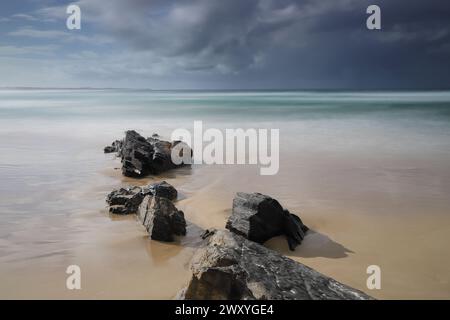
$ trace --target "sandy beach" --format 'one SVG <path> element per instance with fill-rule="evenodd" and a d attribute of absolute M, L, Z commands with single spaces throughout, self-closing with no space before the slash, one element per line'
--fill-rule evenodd
<path fill-rule="evenodd" d="M 266 177 L 257 176 L 255 168 L 226 166 L 197 167 L 177 169 L 160 177 L 137 180 L 122 177 L 119 170 L 113 169 L 118 160 L 110 160 L 110 167 L 99 173 L 114 182 L 110 186 L 135 185 L 145 185 L 151 182 L 165 180 L 177 187 L 180 192 L 177 206 L 184 211 L 188 222 L 188 234 L 174 243 L 166 243 L 150 240 L 146 232 L 133 216 L 125 217 L 110 215 L 106 209 L 82 211 L 70 222 L 78 233 L 66 240 L 67 249 L 61 248 L 60 239 L 41 241 L 50 253 L 32 257 L 33 247 L 17 252 L 2 264 L 2 274 L 8 274 L 7 278 L 2 279 L 2 298 L 171 299 L 190 279 L 189 262 L 200 242 L 200 235 L 204 229 L 213 227 L 223 229 L 231 210 L 231 203 L 236 190 L 259 191 L 276 197 L 292 212 L 299 214 L 311 230 L 302 244 L 293 253 L 289 250 L 283 237 L 278 237 L 266 242 L 267 246 L 342 282 L 369 293 L 378 298 L 445 299 L 449 294 L 449 258 L 443 254 L 450 229 L 450 219 L 438 205 L 428 208 L 434 219 L 421 215 L 419 200 L 414 206 L 419 212 L 412 212 L 410 202 L 406 211 L 404 203 L 399 203 L 380 194 L 378 204 L 373 202 L 374 193 L 358 194 L 359 202 L 349 202 L 346 198 L 349 190 L 333 191 L 330 196 L 325 188 L 329 181 L 318 181 L 320 174 L 311 180 L 304 179 L 312 174 L 310 170 L 285 173 L 290 177 L 273 179 L 265 183 Z M 81 291 L 68 291 L 65 287 L 65 267 L 73 263 L 80 265 L 83 271 L 83 287 Z M 380 265 L 383 271 L 382 290 L 368 291 L 366 285 L 366 267 L 372 264 Z M 102 188 L 85 192 L 84 196 L 100 204 L 108 190 Z M 48 234 L 17 234 L 23 242 L 29 241 L 36 245 L 40 244 L 39 238 L 48 238 Z M 295 189 L 291 189 L 286 185 L 290 178 L 309 183 L 299 183 Z M 14 265 L 12 269 L 3 269 L 10 263 Z M 77 242 L 76 250 L 72 250 L 72 242 Z M 374 180 L 365 173 L 364 178 Z M 340 178 L 334 175 L 330 180 Z M 321 193 L 315 194 L 315 187 Z M 18 269 L 16 261 L 21 261 Z"/>

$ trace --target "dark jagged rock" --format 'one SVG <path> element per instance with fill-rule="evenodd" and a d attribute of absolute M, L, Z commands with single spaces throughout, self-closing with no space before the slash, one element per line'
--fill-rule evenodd
<path fill-rule="evenodd" d="M 126 188 L 121 188 L 113 191 L 107 196 L 106 201 L 109 205 L 109 211 L 112 213 L 125 215 L 128 214 L 136 214 L 141 203 L 146 195 L 153 195 L 166 198 L 170 200 L 176 199 L 177 195 L 177 190 L 171 185 L 165 181 L 154 183 L 144 187 L 133 186 Z"/>
<path fill-rule="evenodd" d="M 112 146 L 106 146 L 104 149 L 104 153 L 113 153 L 118 151 Z"/>
<path fill-rule="evenodd" d="M 166 141 L 159 139 L 159 136 L 155 134 L 151 137 L 146 139 L 134 130 L 126 131 L 125 138 L 121 141 L 116 141 L 110 146 L 105 147 L 104 152 L 116 152 L 121 158 L 123 175 L 131 177 L 141 177 L 150 174 L 156 174 L 184 165 L 184 163 L 176 164 L 172 162 L 171 154 L 172 150 L 180 141 L 172 142 Z M 182 148 L 187 148 L 187 144 L 183 144 Z M 182 154 L 182 149 L 180 145 L 180 154 Z"/>
<path fill-rule="evenodd" d="M 106 146 L 104 149 L 104 153 L 110 153 L 119 152 L 122 146 L 122 141 L 118 140 L 117 140 L 113 142 L 111 146 Z"/>
<path fill-rule="evenodd" d="M 217 232 L 217 229 L 207 229 L 201 234 L 201 238 L 204 240 L 213 235 Z"/>
<path fill-rule="evenodd" d="M 172 143 L 167 141 L 160 140 L 157 138 L 152 137 L 147 139 L 153 146 L 154 150 L 153 157 L 153 166 L 157 172 L 163 172 L 171 169 L 176 167 L 171 160 L 171 153 Z"/>
<path fill-rule="evenodd" d="M 174 200 L 176 199 L 178 194 L 176 189 L 171 185 L 165 181 L 162 181 L 162 182 L 151 184 L 148 186 L 143 188 L 144 190 L 148 190 L 148 193 L 150 193 L 153 195 L 161 197 L 167 198 L 170 200 Z"/>
<path fill-rule="evenodd" d="M 255 299 L 298 300 L 327 300 L 331 299 L 348 300 L 364 300 L 372 298 L 364 293 L 336 281 L 302 264 L 281 255 L 259 244 L 227 231 L 218 231 L 208 239 L 208 244 L 205 248 L 199 249 L 194 258 L 191 267 L 193 274 L 188 286 L 180 294 L 177 298 L 192 299 Z"/>
<path fill-rule="evenodd" d="M 184 218 L 184 213 L 176 208 L 175 206 L 169 199 L 162 197 L 147 195 L 143 200 L 139 208 L 138 215 L 139 219 L 150 234 L 151 239 L 170 242 L 174 240 L 174 235 L 184 236 L 186 233 L 186 222 Z"/>
<path fill-rule="evenodd" d="M 154 151 L 153 147 L 145 138 L 140 135 L 135 131 L 127 131 L 125 138 L 123 141 L 122 147 L 119 153 L 122 158 L 122 171 L 123 175 L 133 177 L 137 177 L 146 175 L 152 172 L 152 160 Z"/>
<path fill-rule="evenodd" d="M 287 239 L 290 250 L 295 250 L 295 247 L 301 243 L 308 229 L 302 222 L 299 217 L 282 208 L 278 201 L 268 196 L 258 193 L 251 194 L 239 192 L 233 200 L 232 214 L 229 218 L 226 224 L 227 229 L 248 239 L 259 243 L 263 243 L 274 236 L 285 235 Z"/>
<path fill-rule="evenodd" d="M 124 215 L 129 214 L 134 214 L 137 212 L 138 208 L 146 194 L 140 187 L 131 187 L 127 188 L 121 188 L 117 190 L 112 191 L 107 197 L 106 202 L 110 205 L 109 210 L 111 213 Z"/>

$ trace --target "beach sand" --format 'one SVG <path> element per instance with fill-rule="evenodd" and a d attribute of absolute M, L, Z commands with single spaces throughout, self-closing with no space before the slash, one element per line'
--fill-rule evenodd
<path fill-rule="evenodd" d="M 205 228 L 223 228 L 231 210 L 233 195 L 238 191 L 266 193 L 278 199 L 284 207 L 299 215 L 311 229 L 304 241 L 294 252 L 289 251 L 285 239 L 280 237 L 269 240 L 267 246 L 346 284 L 366 292 L 374 297 L 391 299 L 406 298 L 444 299 L 450 297 L 450 260 L 446 252 L 446 245 L 450 239 L 450 219 L 445 211 L 445 203 L 421 203 L 420 195 L 403 188 L 416 186 L 417 172 L 411 172 L 410 182 L 395 191 L 377 188 L 377 176 L 380 172 L 357 167 L 356 162 L 332 160 L 333 170 L 324 165 L 331 160 L 303 157 L 301 166 L 293 157 L 289 162 L 284 161 L 277 177 L 259 176 L 257 166 L 197 166 L 175 170 L 158 177 L 135 180 L 121 176 L 117 160 L 110 159 L 109 166 L 97 174 L 111 183 L 73 195 L 95 203 L 91 209 L 80 212 L 66 222 L 72 233 L 63 235 L 58 228 L 53 246 L 47 234 L 16 234 L 24 242 L 39 243 L 39 238 L 46 238 L 47 254 L 36 256 L 32 246 L 7 255 L 0 267 L 2 277 L 0 298 L 125 299 L 172 299 L 190 278 L 189 261 L 201 242 L 199 236 Z M 134 184 L 141 185 L 165 179 L 179 190 L 178 208 L 184 211 L 188 224 L 188 236 L 179 238 L 176 243 L 164 243 L 150 240 L 144 229 L 133 216 L 122 217 L 109 215 L 104 204 L 102 209 L 94 209 L 104 201 L 104 196 L 114 187 Z M 82 290 L 66 290 L 65 285 L 65 268 L 71 264 L 80 265 L 82 272 Z M 382 290 L 368 290 L 366 286 L 366 268 L 371 264 L 380 265 L 382 273 Z M 363 181 L 371 181 L 376 186 L 369 186 Z M 62 222 L 58 219 L 54 219 L 55 227 Z M 51 234 L 52 224 L 45 227 Z M 365 161 L 365 166 L 376 166 Z M 342 183 L 342 190 L 335 187 Z"/>

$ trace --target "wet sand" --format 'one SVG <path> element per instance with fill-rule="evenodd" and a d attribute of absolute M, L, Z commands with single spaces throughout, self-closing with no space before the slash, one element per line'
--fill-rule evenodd
<path fill-rule="evenodd" d="M 450 297 L 450 259 L 446 248 L 450 238 L 450 220 L 445 199 L 438 194 L 445 189 L 448 176 L 441 175 L 440 184 L 422 178 L 433 174 L 428 170 L 445 170 L 434 163 L 432 169 L 410 169 L 396 168 L 393 162 L 388 169 L 385 161 L 364 162 L 364 166 L 358 166 L 355 160 L 303 156 L 300 162 L 293 158 L 283 161 L 278 176 L 259 176 L 257 166 L 198 166 L 171 171 L 159 177 L 136 180 L 122 177 L 119 170 L 113 169 L 119 165 L 118 159 L 106 158 L 107 167 L 96 174 L 96 179 L 103 178 L 93 187 L 85 187 L 67 196 L 90 203 L 87 208 L 81 208 L 69 217 L 56 217 L 44 226 L 36 220 L 36 228 L 29 222 L 27 229 L 2 240 L 0 298 L 123 299 L 172 299 L 190 278 L 189 262 L 200 241 L 199 236 L 205 228 L 223 228 L 231 210 L 232 199 L 236 191 L 261 192 L 273 196 L 292 212 L 299 214 L 311 230 L 300 247 L 294 252 L 288 250 L 286 241 L 281 237 L 270 240 L 266 245 L 325 274 L 378 298 L 444 299 Z M 188 224 L 188 234 L 174 243 L 164 243 L 150 240 L 142 226 L 132 217 L 121 217 L 108 215 L 103 198 L 113 188 L 131 184 L 144 184 L 165 179 L 180 191 L 177 207 L 184 211 Z M 82 268 L 82 290 L 69 291 L 65 287 L 65 268 L 72 263 Z M 366 267 L 372 264 L 380 265 L 382 272 L 382 290 L 368 290 L 366 286 Z M 434 196 L 433 202 L 423 200 Z M 68 230 L 61 230 L 63 224 Z M 422 193 L 415 192 L 418 187 Z"/>
<path fill-rule="evenodd" d="M 444 204 L 439 202 L 437 197 L 435 203 L 425 202 L 417 195 L 408 190 L 400 188 L 397 193 L 384 190 L 378 194 L 364 190 L 364 184 L 354 186 L 355 190 L 331 188 L 331 184 L 339 182 L 344 186 L 348 185 L 349 178 L 354 184 L 356 178 L 335 163 L 335 175 L 330 174 L 328 178 L 322 176 L 322 181 L 308 179 L 299 171 L 280 173 L 280 178 L 255 177 L 255 173 L 250 170 L 229 167 L 222 170 L 239 171 L 216 179 L 207 178 L 216 175 L 212 172 L 221 170 L 213 167 L 204 168 L 205 179 L 211 183 L 200 192 L 193 191 L 189 198 L 180 202 L 180 207 L 188 213 L 191 220 L 205 228 L 211 225 L 222 229 L 229 214 L 236 186 L 241 186 L 240 190 L 249 192 L 256 191 L 272 195 L 291 211 L 297 213 L 311 229 L 304 241 L 294 252 L 289 251 L 285 239 L 280 237 L 269 240 L 265 245 L 286 255 L 344 283 L 364 291 L 377 298 L 388 299 L 446 299 L 450 297 L 450 258 L 447 253 L 446 244 L 450 239 L 450 218 Z M 366 286 L 366 270 L 368 265 L 380 265 L 382 273 L 382 290 L 368 290 Z M 378 181 L 374 176 L 377 172 L 364 170 L 366 180 L 362 177 L 361 181 Z M 313 169 L 321 162 L 316 160 L 314 164 L 309 162 L 307 176 L 311 176 Z M 296 188 L 291 187 L 287 176 L 295 182 Z M 356 193 L 356 199 L 347 199 L 352 192 Z M 345 179 L 339 176 L 336 172 L 345 173 Z M 409 188 L 418 187 L 413 182 Z M 204 212 L 208 212 L 208 220 L 204 216 Z M 422 189 L 426 182 L 420 181 Z M 314 175 L 315 179 L 319 179 L 320 175 Z M 409 193 L 411 200 L 404 195 Z M 351 165 L 349 161 L 344 166 Z"/>

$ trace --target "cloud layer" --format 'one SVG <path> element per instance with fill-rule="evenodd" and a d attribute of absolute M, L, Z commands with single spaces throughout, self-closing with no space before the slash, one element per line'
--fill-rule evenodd
<path fill-rule="evenodd" d="M 66 49 L 58 53 L 56 57 L 42 57 L 42 50 L 36 59 L 48 63 L 53 59 L 59 78 L 66 73 L 67 83 L 79 83 L 86 85 L 122 86 L 168 88 L 342 88 L 364 89 L 379 88 L 439 88 L 450 87 L 450 2 L 435 0 L 404 0 L 394 1 L 380 0 L 377 4 L 382 8 L 382 31 L 369 31 L 366 27 L 366 8 L 374 2 L 363 0 L 195 0 L 190 1 L 144 0 L 82 0 L 77 2 L 82 11 L 82 30 L 77 35 L 61 28 L 66 17 L 65 6 L 59 5 L 37 8 L 31 12 L 25 10 L 4 18 L 24 21 L 5 35 L 13 42 L 18 38 L 27 40 L 26 47 L 36 46 L 63 45 Z M 16 43 L 3 43 L 11 54 Z M 0 63 L 5 51 L 0 48 Z"/>

